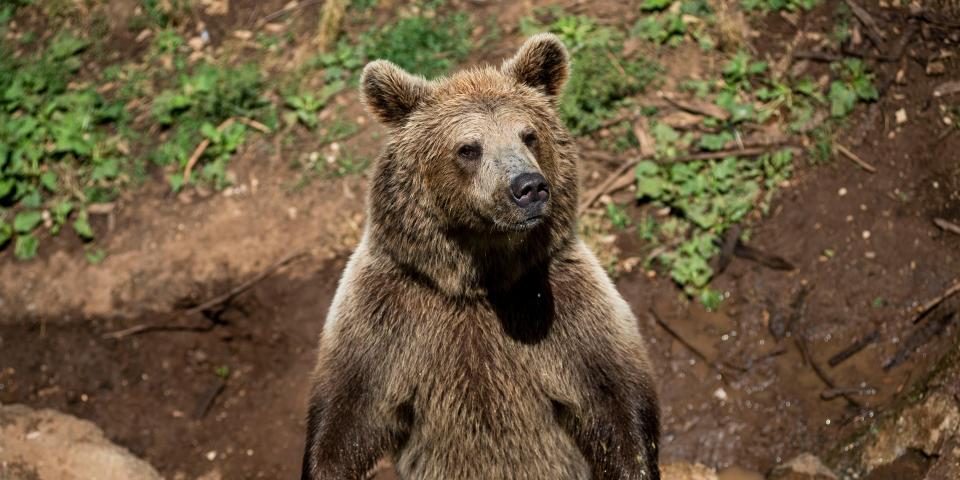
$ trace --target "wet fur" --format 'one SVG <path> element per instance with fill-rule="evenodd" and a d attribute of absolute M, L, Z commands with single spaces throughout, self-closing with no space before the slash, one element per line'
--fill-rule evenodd
<path fill-rule="evenodd" d="M 534 36 L 502 68 L 475 69 L 429 83 L 383 61 L 368 66 L 361 81 L 365 102 L 373 114 L 390 128 L 389 142 L 373 169 L 365 236 L 348 263 L 324 327 L 310 401 L 303 479 L 361 478 L 384 454 L 392 455 L 402 479 L 568 479 L 603 478 L 658 479 L 657 447 L 659 426 L 656 394 L 645 348 L 633 315 L 592 254 L 575 235 L 577 195 L 576 154 L 571 138 L 555 114 L 556 97 L 568 72 L 566 51 L 554 36 Z M 452 160 L 457 140 L 449 132 L 471 133 L 463 118 L 518 119 L 532 124 L 541 137 L 534 153 L 536 165 L 551 185 L 550 213 L 540 225 L 523 231 L 506 228 L 510 215 L 500 198 L 464 195 L 480 174 Z"/>

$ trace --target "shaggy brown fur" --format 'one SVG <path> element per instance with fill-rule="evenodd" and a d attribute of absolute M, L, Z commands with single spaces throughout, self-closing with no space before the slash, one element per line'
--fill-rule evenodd
<path fill-rule="evenodd" d="M 432 82 L 412 76 L 387 61 L 368 64 L 361 80 L 362 95 L 370 111 L 390 129 L 389 141 L 372 174 L 365 236 L 346 268 L 323 329 L 308 416 L 308 433 L 303 468 L 303 479 L 360 478 L 382 455 L 392 454 L 402 479 L 657 479 L 658 405 L 646 352 L 635 318 L 592 254 L 576 236 L 577 177 L 575 147 L 554 108 L 569 69 L 566 50 L 555 36 L 537 35 L 501 66 L 466 71 Z M 540 172 L 549 184 L 549 200 L 539 213 L 526 213 L 510 198 L 509 180 L 525 172 Z"/>

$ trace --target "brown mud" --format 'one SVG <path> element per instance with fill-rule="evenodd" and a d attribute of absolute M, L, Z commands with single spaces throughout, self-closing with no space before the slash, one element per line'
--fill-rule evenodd
<path fill-rule="evenodd" d="M 226 478 L 294 478 L 299 470 L 309 372 L 313 366 L 315 342 L 346 257 L 358 238 L 363 218 L 364 178 L 319 179 L 299 191 L 292 188 L 298 177 L 265 141 L 251 144 L 231 164 L 246 192 L 172 197 L 161 184 L 144 188 L 121 201 L 103 241 L 110 255 L 101 265 L 87 265 L 79 242 L 60 238 L 46 243 L 38 260 L 26 264 L 14 261 L 8 249 L 0 257 L 0 401 L 61 410 L 95 422 L 113 440 L 149 461 L 167 478 L 193 478 L 217 469 Z M 960 78 L 958 62 L 949 63 L 946 76 L 928 77 L 920 60 L 938 50 L 936 37 L 917 36 L 903 62 L 880 65 L 881 78 L 892 78 L 903 68 L 907 82 L 893 83 L 878 103 L 857 109 L 840 141 L 878 169 L 871 175 L 840 156 L 820 166 L 798 161 L 798 173 L 778 195 L 770 214 L 754 226 L 749 245 L 785 258 L 798 268 L 783 273 L 737 257 L 713 285 L 729 295 L 719 312 L 708 312 L 684 299 L 670 280 L 637 272 L 622 275 L 616 282 L 636 313 L 658 370 L 663 414 L 663 461 L 696 461 L 717 469 L 735 467 L 763 473 L 805 450 L 824 457 L 843 439 L 868 425 L 894 403 L 958 341 L 957 323 L 952 323 L 892 370 L 882 368 L 915 330 L 912 309 L 944 290 L 960 273 L 960 236 L 941 231 L 931 222 L 936 216 L 960 222 L 960 133 L 947 133 L 931 92 L 947 78 Z M 299 250 L 311 256 L 263 280 L 210 318 L 210 331 L 149 332 L 116 340 L 103 335 L 139 324 L 198 322 L 171 314 L 233 288 L 279 258 Z M 871 474 L 870 479 L 916 478 L 930 463 L 914 454 Z M 499 11 L 484 2 L 461 2 L 463 8 L 500 16 L 501 25 L 513 25 L 533 7 L 532 3 Z M 759 31 L 773 44 L 793 38 L 792 25 L 773 15 Z M 829 358 L 876 329 L 878 339 L 835 368 L 828 365 Z M 636 7 L 602 1 L 589 12 L 605 20 L 635 16 Z M 204 18 L 217 35 L 247 25 L 254 14 Z M 502 41 L 474 60 L 497 60 L 510 51 L 520 33 L 506 28 Z M 623 257 L 644 255 L 633 230 L 618 232 Z M 613 168 L 588 159 L 581 166 L 587 188 Z M 375 154 L 369 120 L 349 145 Z M 808 15 L 808 26 L 829 23 L 834 1 Z M 304 155 L 314 147 L 306 137 L 281 154 Z M 696 354 L 656 323 L 653 313 L 696 349 Z M 353 116 L 362 116 L 353 94 L 339 100 Z M 821 395 L 834 388 L 861 391 L 825 400 Z M 895 111 L 906 110 L 909 122 L 897 126 Z M 749 478 L 749 472 L 730 470 L 727 478 Z M 106 230 L 107 217 L 94 219 L 98 231 Z M 957 300 L 940 307 L 957 309 Z"/>

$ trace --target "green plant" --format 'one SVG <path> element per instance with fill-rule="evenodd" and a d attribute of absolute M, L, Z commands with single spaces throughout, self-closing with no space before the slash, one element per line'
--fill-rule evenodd
<path fill-rule="evenodd" d="M 160 92 L 154 100 L 151 112 L 154 120 L 166 129 L 165 140 L 156 147 L 150 157 L 159 166 L 176 166 L 176 172 L 168 176 L 172 189 L 177 190 L 182 187 L 183 177 L 180 172 L 186 165 L 197 144 L 204 138 L 210 140 L 210 147 L 205 150 L 201 158 L 203 162 L 200 178 L 209 181 L 217 188 L 223 188 L 229 184 L 226 178 L 226 166 L 231 156 L 245 140 L 246 127 L 236 123 L 218 133 L 216 126 L 223 124 L 228 118 L 259 118 L 267 114 L 269 103 L 263 95 L 263 82 L 259 71 L 255 66 L 227 67 L 204 63 L 199 65 L 190 73 L 181 73 L 173 86 Z"/>
<path fill-rule="evenodd" d="M 867 65 L 858 59 L 847 59 L 843 61 L 831 64 L 831 68 L 838 73 L 840 78 L 831 83 L 828 95 L 831 107 L 831 115 L 836 118 L 844 117 L 851 112 L 857 101 L 876 101 L 880 96 L 873 84 L 874 75 L 867 70 Z"/>
<path fill-rule="evenodd" d="M 581 135 L 597 130 L 605 121 L 613 117 L 619 109 L 629 103 L 629 98 L 643 90 L 654 78 L 659 68 L 655 64 L 640 58 L 625 56 L 623 52 L 623 34 L 615 29 L 599 25 L 590 17 L 565 15 L 555 10 L 545 13 L 551 19 L 544 23 L 534 19 L 525 19 L 521 24 L 522 31 L 527 34 L 543 31 L 553 32 L 563 40 L 571 53 L 572 73 L 559 104 L 561 117 L 573 133 Z"/>
<path fill-rule="evenodd" d="M 7 43 L 0 44 L 0 203 L 18 208 L 11 229 L 0 227 L 0 244 L 5 244 L 15 234 L 15 255 L 25 260 L 36 254 L 40 242 L 34 232 L 42 223 L 48 223 L 51 234 L 58 234 L 72 213 L 76 216 L 72 228 L 83 239 L 92 238 L 84 204 L 109 200 L 115 193 L 118 185 L 126 181 L 124 173 L 131 163 L 118 152 L 119 137 L 106 124 L 122 125 L 126 115 L 120 102 L 109 102 L 90 86 L 80 83 L 70 83 L 81 67 L 80 56 L 91 43 L 65 30 L 52 39 L 46 48 L 29 56 L 18 58 L 8 51 Z M 49 216 L 49 222 L 40 221 L 45 210 Z"/>
<path fill-rule="evenodd" d="M 606 213 L 613 226 L 618 229 L 624 229 L 630 225 L 631 221 L 625 210 L 614 203 L 611 202 L 606 205 Z"/>
<path fill-rule="evenodd" d="M 287 118 L 287 123 L 291 124 L 298 121 L 311 130 L 316 128 L 318 121 L 316 113 L 324 107 L 332 96 L 344 88 L 344 81 L 337 81 L 323 87 L 318 96 L 314 96 L 311 92 L 294 95 L 285 96 L 285 104 L 292 109 L 292 116 Z"/>
<path fill-rule="evenodd" d="M 764 12 L 787 11 L 808 11 L 814 8 L 819 2 L 819 0 L 741 0 L 741 7 L 748 11 L 760 11 Z"/>
<path fill-rule="evenodd" d="M 442 75 L 466 58 L 472 47 L 470 36 L 472 25 L 466 13 L 458 13 L 451 15 L 440 15 L 434 7 L 426 6 L 424 14 L 402 18 L 395 23 L 380 29 L 373 29 L 366 34 L 363 42 L 369 58 L 380 58 L 390 60 L 408 71 L 430 78 Z"/>
<path fill-rule="evenodd" d="M 5 0 L 2 6 L 0 4 L 0 32 L 2 32 L 2 28 L 20 7 L 28 6 L 33 4 L 33 0 Z"/>
<path fill-rule="evenodd" d="M 698 41 L 704 50 L 711 50 L 714 46 L 714 42 L 705 29 L 715 21 L 712 9 L 705 0 L 684 0 L 678 4 L 679 8 L 666 9 L 675 4 L 675 0 L 648 0 L 641 6 L 642 10 L 662 13 L 650 13 L 641 17 L 636 23 L 630 32 L 631 36 L 642 38 L 660 45 L 664 44 L 675 47 L 681 44 L 688 34 Z M 702 21 L 691 20 L 695 17 Z"/>
<path fill-rule="evenodd" d="M 752 160 L 732 156 L 716 161 L 701 161 L 663 165 L 646 159 L 636 166 L 637 198 L 669 207 L 673 216 L 667 221 L 647 226 L 647 235 L 662 244 L 677 245 L 658 256 L 660 262 L 669 270 L 671 278 L 689 295 L 699 297 L 705 304 L 718 302 L 717 292 L 708 292 L 707 287 L 713 275 L 709 260 L 719 252 L 718 241 L 730 226 L 744 221 L 756 209 L 765 210 L 771 194 L 780 182 L 789 177 L 792 167 L 792 156 L 790 150 L 783 150 Z M 664 135 L 665 141 L 680 139 L 673 135 Z"/>

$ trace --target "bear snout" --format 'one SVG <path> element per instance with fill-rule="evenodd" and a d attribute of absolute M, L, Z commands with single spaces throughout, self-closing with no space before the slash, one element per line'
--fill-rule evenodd
<path fill-rule="evenodd" d="M 549 186 L 545 178 L 540 173 L 530 172 L 516 175 L 510 182 L 510 189 L 513 200 L 519 207 L 529 211 L 535 215 L 539 214 L 539 212 L 549 199 Z"/>

